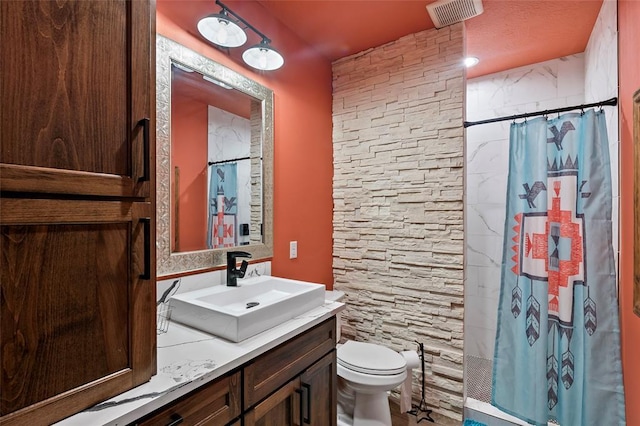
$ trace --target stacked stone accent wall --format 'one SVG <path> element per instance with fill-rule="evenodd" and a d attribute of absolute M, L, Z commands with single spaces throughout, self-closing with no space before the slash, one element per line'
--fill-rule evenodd
<path fill-rule="evenodd" d="M 416 341 L 425 344 L 426 401 L 436 414 L 458 421 L 462 419 L 463 393 L 463 126 L 464 71 L 462 67 L 463 47 L 463 25 L 458 24 L 439 30 L 429 30 L 404 37 L 394 42 L 336 61 L 333 65 L 334 244 L 333 251 L 334 287 L 346 293 L 347 308 L 343 316 L 343 337 L 384 344 L 398 351 L 416 348 Z M 420 371 L 414 371 L 413 400 L 420 401 Z"/>

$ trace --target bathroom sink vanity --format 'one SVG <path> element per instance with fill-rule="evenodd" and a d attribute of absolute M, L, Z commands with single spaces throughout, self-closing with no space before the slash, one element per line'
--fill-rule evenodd
<path fill-rule="evenodd" d="M 243 417 L 245 425 L 271 424 L 286 425 L 299 425 L 306 424 L 331 425 L 327 417 L 335 418 L 336 369 L 335 346 L 335 316 L 280 345 L 276 348 L 255 358 L 232 372 L 205 385 L 131 425 L 166 425 L 181 419 L 187 424 L 225 425 L 237 418 Z"/>
<path fill-rule="evenodd" d="M 256 425 L 267 424 L 290 425 L 330 425 L 336 422 L 336 314 L 345 307 L 342 303 L 327 301 L 321 306 L 239 343 L 234 343 L 171 321 L 167 334 L 158 335 L 158 374 L 147 383 L 62 421 L 58 426 L 81 425 L 166 425 L 170 424 L 201 425 Z"/>
<path fill-rule="evenodd" d="M 220 285 L 177 295 L 171 298 L 172 311 L 171 319 L 234 342 L 239 342 L 323 304 L 325 299 L 325 285 L 310 283 L 270 276 L 261 276 L 244 280 L 241 285 L 232 287 Z"/>

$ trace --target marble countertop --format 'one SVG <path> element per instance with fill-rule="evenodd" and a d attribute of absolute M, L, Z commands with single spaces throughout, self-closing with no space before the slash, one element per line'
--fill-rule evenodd
<path fill-rule="evenodd" d="M 324 305 L 250 338 L 237 343 L 231 342 L 171 321 L 166 333 L 158 335 L 157 350 L 157 374 L 148 382 L 63 420 L 55 425 L 67 426 L 106 425 L 114 426 L 126 425 L 207 383 L 244 364 L 259 355 L 320 323 L 343 310 L 345 304 L 326 299 Z"/>

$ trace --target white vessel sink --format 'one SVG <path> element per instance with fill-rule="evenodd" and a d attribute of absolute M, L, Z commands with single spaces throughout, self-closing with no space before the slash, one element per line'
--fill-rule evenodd
<path fill-rule="evenodd" d="M 229 287 L 222 285 L 176 295 L 170 301 L 172 307 L 171 320 L 179 322 L 234 342 L 238 342 L 262 332 L 323 304 L 325 296 L 325 286 L 323 285 L 269 276 L 262 276 L 238 281 L 238 287 Z"/>

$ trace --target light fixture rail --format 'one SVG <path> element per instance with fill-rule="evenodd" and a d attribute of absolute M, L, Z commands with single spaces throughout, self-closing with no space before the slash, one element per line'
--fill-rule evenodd
<path fill-rule="evenodd" d="M 222 8 L 220 12 L 203 17 L 197 24 L 198 31 L 206 40 L 218 46 L 228 49 L 242 46 L 246 43 L 247 39 L 246 29 L 249 29 L 262 39 L 259 43 L 250 47 L 243 52 L 242 58 L 245 63 L 254 68 L 263 71 L 277 70 L 284 65 L 284 59 L 282 55 L 270 45 L 271 41 L 267 36 L 252 25 L 237 13 L 232 10 L 219 0 L 214 2 Z M 243 28 L 237 24 L 242 24 Z"/>
<path fill-rule="evenodd" d="M 259 36 L 260 36 L 263 41 L 269 43 L 272 41 L 268 37 L 258 30 L 252 25 L 247 21 L 241 17 L 241 16 L 234 12 L 225 5 L 219 0 L 216 0 L 216 4 L 223 8 L 224 11 L 231 15 Z"/>

